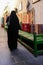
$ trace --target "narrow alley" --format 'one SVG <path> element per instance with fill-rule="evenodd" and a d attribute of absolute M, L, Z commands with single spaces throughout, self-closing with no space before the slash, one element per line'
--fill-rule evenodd
<path fill-rule="evenodd" d="M 43 65 L 43 56 L 33 57 L 35 56 L 31 53 L 24 47 L 19 43 L 18 44 L 18 48 L 15 50 L 11 52 L 8 47 L 7 40 L 7 32 L 2 28 L 0 28 L 0 65 Z"/>

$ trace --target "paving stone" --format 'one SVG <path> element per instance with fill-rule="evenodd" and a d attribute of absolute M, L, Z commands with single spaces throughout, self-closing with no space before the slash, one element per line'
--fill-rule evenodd
<path fill-rule="evenodd" d="M 32 61 L 28 62 L 30 61 L 24 61 L 26 65 L 40 65 L 40 64 L 36 62 L 30 62 Z"/>

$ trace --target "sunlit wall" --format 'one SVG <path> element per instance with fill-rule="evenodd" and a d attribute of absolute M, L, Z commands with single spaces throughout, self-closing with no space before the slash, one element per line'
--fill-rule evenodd
<path fill-rule="evenodd" d="M 0 0 L 0 16 L 2 16 L 4 10 L 7 5 L 10 11 L 13 9 L 15 9 L 13 8 L 17 6 L 18 0 Z"/>

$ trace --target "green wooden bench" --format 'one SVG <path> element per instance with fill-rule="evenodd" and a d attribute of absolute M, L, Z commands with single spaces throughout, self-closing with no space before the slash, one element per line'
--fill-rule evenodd
<path fill-rule="evenodd" d="M 19 39 L 21 39 L 23 41 L 23 38 L 24 40 L 27 40 L 28 44 L 26 43 L 25 44 L 30 45 L 30 47 L 32 48 L 32 50 L 35 56 L 39 55 L 39 54 L 43 54 L 43 34 L 36 34 L 36 33 L 32 34 L 21 30 L 19 30 Z M 42 49 L 40 49 L 42 44 Z M 31 47 L 32 45 L 34 48 Z M 40 48 L 38 49 L 38 47 Z M 30 44 L 31 44 L 31 45 Z M 39 46 L 38 45 L 39 45 Z"/>

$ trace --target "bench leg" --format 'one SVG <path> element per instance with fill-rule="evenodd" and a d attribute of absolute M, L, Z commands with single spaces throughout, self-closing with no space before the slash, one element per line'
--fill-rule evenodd
<path fill-rule="evenodd" d="M 37 45 L 35 43 L 34 48 L 34 54 L 36 58 L 37 56 Z"/>

